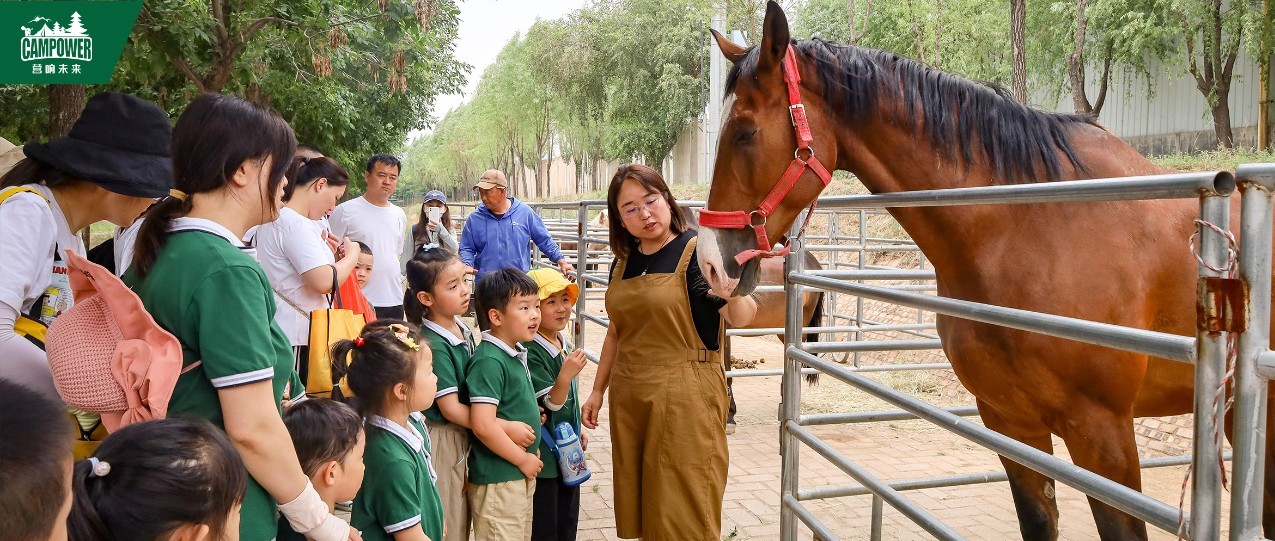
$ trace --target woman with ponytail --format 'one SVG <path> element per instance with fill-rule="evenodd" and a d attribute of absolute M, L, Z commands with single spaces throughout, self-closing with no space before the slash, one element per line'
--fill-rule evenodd
<path fill-rule="evenodd" d="M 338 200 L 344 195 L 349 177 L 338 163 L 327 157 L 310 158 L 296 157 L 296 170 L 284 188 L 283 205 L 276 220 L 262 225 L 257 229 L 253 242 L 257 249 L 257 257 L 274 291 L 276 303 L 275 320 L 287 335 L 294 351 L 294 366 L 305 382 L 308 369 L 310 312 L 327 307 L 326 295 L 334 294 L 334 285 L 343 284 L 352 274 L 361 252 L 358 244 L 346 238 L 342 239 L 343 255 L 338 261 L 329 242 L 330 235 L 321 228 L 317 220 L 333 210 Z"/>
<path fill-rule="evenodd" d="M 169 405 L 169 414 L 206 419 L 225 431 L 250 473 L 240 516 L 240 540 L 270 541 L 277 532 L 276 512 L 282 512 L 294 530 L 316 541 L 359 540 L 357 532 L 331 513 L 303 472 L 280 414 L 280 405 L 293 372 L 290 341 L 274 320 L 277 305 L 264 271 L 241 240 L 249 229 L 277 218 L 296 142 L 291 127 L 274 112 L 233 96 L 205 94 L 195 99 L 179 118 L 173 130 L 173 173 L 178 193 L 155 206 L 147 214 L 137 238 L 132 265 L 124 276 L 156 321 L 181 341 L 185 367 Z"/>
<path fill-rule="evenodd" d="M 129 425 L 111 434 L 98 448 L 93 458 L 76 462 L 72 475 L 73 504 L 68 523 L 69 541 L 222 541 L 236 538 L 239 511 L 247 481 L 243 462 L 223 433 L 205 421 L 178 419 L 164 419 Z"/>

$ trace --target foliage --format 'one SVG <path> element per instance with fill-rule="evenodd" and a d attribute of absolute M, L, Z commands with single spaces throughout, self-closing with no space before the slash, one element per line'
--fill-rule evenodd
<path fill-rule="evenodd" d="M 552 157 L 558 153 L 581 170 L 595 166 L 597 160 L 643 160 L 657 164 L 669 153 L 691 118 L 702 112 L 705 102 L 710 0 L 602 0 L 558 20 L 536 22 L 525 35 L 513 38 L 483 74 L 473 99 L 446 115 L 432 134 L 411 146 L 404 183 L 451 187 L 470 185 L 480 171 L 493 166 L 508 172 L 515 192 L 521 195 L 544 193 Z"/>
<path fill-rule="evenodd" d="M 467 67 L 453 59 L 459 13 L 456 0 L 266 0 L 246 3 L 223 0 L 148 0 L 142 9 L 110 85 L 88 87 L 88 96 L 105 89 L 131 93 L 158 103 L 174 118 L 202 91 L 233 93 L 273 108 L 292 124 L 299 141 L 317 146 L 352 170 L 355 191 L 362 190 L 362 164 L 371 153 L 397 151 L 410 130 L 424 128 L 436 96 L 457 90 Z M 0 87 L 0 105 L 7 111 L 22 111 L 0 120 L 0 134 L 20 140 L 42 137 L 48 108 L 45 90 L 34 87 Z"/>

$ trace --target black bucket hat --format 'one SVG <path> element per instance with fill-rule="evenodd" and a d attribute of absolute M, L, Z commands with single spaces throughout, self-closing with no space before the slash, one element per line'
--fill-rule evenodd
<path fill-rule="evenodd" d="M 67 136 L 53 139 L 47 143 L 29 142 L 22 148 L 26 156 L 55 168 L 67 176 L 85 179 L 110 191 L 128 196 L 155 198 L 166 197 L 174 184 L 171 159 L 172 130 L 169 116 L 154 103 L 127 94 L 105 92 L 92 96 Z"/>

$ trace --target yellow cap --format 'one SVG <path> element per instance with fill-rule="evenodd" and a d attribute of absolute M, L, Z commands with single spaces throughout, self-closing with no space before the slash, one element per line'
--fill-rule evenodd
<path fill-rule="evenodd" d="M 546 268 L 531 270 L 528 274 L 536 283 L 539 289 L 539 298 L 542 300 L 552 295 L 559 293 L 565 289 L 568 293 L 569 303 L 575 304 L 579 294 L 579 288 L 577 284 L 568 281 L 564 275 L 557 270 Z"/>

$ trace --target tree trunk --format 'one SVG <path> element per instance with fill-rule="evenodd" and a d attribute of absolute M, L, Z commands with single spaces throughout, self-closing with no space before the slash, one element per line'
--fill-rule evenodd
<path fill-rule="evenodd" d="M 79 117 L 85 105 L 85 85 L 74 85 L 58 84 L 48 86 L 48 94 L 50 111 L 49 124 L 49 138 L 66 136 L 75 122 Z"/>
<path fill-rule="evenodd" d="M 1027 99 L 1025 39 L 1026 0 L 1011 0 L 1011 37 L 1012 59 L 1012 92 L 1015 99 L 1022 103 L 1026 103 Z"/>
<path fill-rule="evenodd" d="M 1271 56 L 1275 32 L 1269 22 L 1263 30 L 1259 47 L 1259 71 L 1260 85 L 1259 89 L 1258 150 L 1263 150 L 1275 148 L 1272 144 L 1271 93 Z M 1263 0 L 1263 21 L 1272 21 L 1272 0 Z"/>
<path fill-rule="evenodd" d="M 1076 11 L 1076 29 L 1074 37 L 1074 49 L 1067 57 L 1068 75 L 1071 87 L 1074 111 L 1079 114 L 1089 114 L 1093 111 L 1086 95 L 1085 82 L 1085 67 L 1083 53 L 1087 23 L 1086 6 L 1088 0 L 1078 0 Z"/>
<path fill-rule="evenodd" d="M 1230 103 L 1227 99 L 1220 96 L 1221 92 L 1218 92 L 1218 105 L 1213 107 L 1213 127 L 1214 133 L 1218 134 L 1218 144 L 1225 148 L 1235 148 L 1235 141 L 1230 130 Z"/>
<path fill-rule="evenodd" d="M 1092 113 L 1094 117 L 1098 117 L 1101 113 L 1108 92 L 1111 68 L 1114 52 L 1114 41 L 1108 41 L 1104 50 L 1103 69 L 1101 77 L 1098 95 L 1092 106 Z"/>

